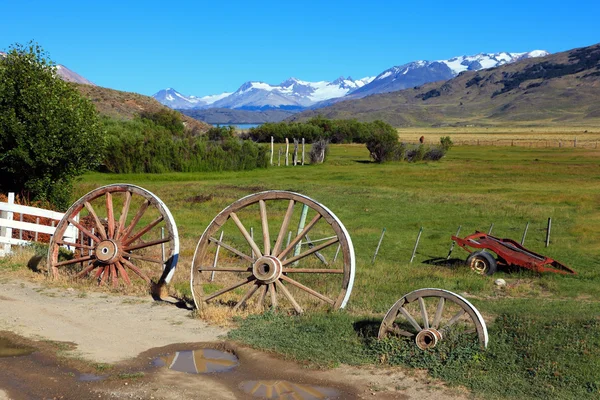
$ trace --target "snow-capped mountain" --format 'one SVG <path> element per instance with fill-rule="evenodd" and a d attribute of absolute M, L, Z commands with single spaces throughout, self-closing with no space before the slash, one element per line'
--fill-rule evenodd
<path fill-rule="evenodd" d="M 159 91 L 152 96 L 161 103 L 173 109 L 183 109 L 204 108 L 225 97 L 230 95 L 232 93 L 223 93 L 219 95 L 203 96 L 205 97 L 187 96 L 183 95 L 173 88 L 168 88 Z"/>
<path fill-rule="evenodd" d="M 96 86 L 95 84 L 82 76 L 64 66 L 65 65 L 57 64 L 55 66 L 57 75 L 64 81 L 77 83 L 90 85 L 92 86 Z M 0 57 L 6 56 L 6 53 L 0 51 Z"/>
<path fill-rule="evenodd" d="M 461 72 L 469 70 L 478 70 L 491 68 L 518 61 L 523 59 L 547 56 L 548 52 L 541 50 L 535 50 L 530 52 L 518 53 L 501 52 L 497 53 L 482 53 L 471 56 L 458 56 L 447 60 L 427 61 L 417 61 L 393 67 L 380 73 L 373 81 L 352 93 L 348 98 L 359 98 L 374 94 L 390 92 L 422 85 L 431 82 L 450 79 L 456 76 Z"/>
<path fill-rule="evenodd" d="M 185 96 L 172 89 L 162 90 L 152 96 L 168 107 L 181 109 L 200 108 L 260 109 L 269 108 L 302 109 L 327 99 L 341 97 L 363 86 L 374 78 L 370 77 L 357 80 L 341 77 L 332 82 L 326 81 L 310 82 L 294 78 L 290 78 L 278 85 L 273 85 L 263 82 L 253 81 L 245 82 L 236 92 L 213 96 L 208 96 L 200 98 L 193 96 Z"/>

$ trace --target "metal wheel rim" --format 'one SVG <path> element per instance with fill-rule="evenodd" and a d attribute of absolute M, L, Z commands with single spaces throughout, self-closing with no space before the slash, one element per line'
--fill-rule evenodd
<path fill-rule="evenodd" d="M 206 256 L 208 247 L 215 238 L 211 236 L 217 233 L 227 221 L 231 219 L 231 214 L 235 214 L 249 206 L 259 205 L 264 208 L 267 216 L 269 202 L 278 200 L 287 201 L 294 206 L 298 204 L 305 205 L 317 214 L 321 215 L 320 219 L 326 221 L 337 237 L 343 268 L 335 270 L 342 276 L 339 294 L 334 298 L 329 298 L 332 309 L 345 308 L 352 290 L 355 273 L 355 260 L 354 251 L 351 239 L 346 229 L 340 220 L 327 207 L 304 195 L 287 191 L 267 191 L 249 195 L 233 203 L 221 211 L 208 226 L 201 237 L 195 250 L 190 277 L 191 291 L 196 308 L 200 309 L 204 303 L 220 296 L 205 296 L 202 288 L 203 280 L 201 274 L 210 270 L 200 265 L 202 259 Z M 283 271 L 272 284 L 257 280 L 252 271 L 248 270 L 249 274 L 248 281 L 244 281 L 241 286 L 251 283 L 257 286 L 264 286 L 246 294 L 250 297 L 241 299 L 233 306 L 235 310 L 244 305 L 247 300 L 258 292 L 260 297 L 259 303 L 266 298 L 271 298 L 272 307 L 277 307 L 276 297 L 286 298 L 292 302 L 289 298 L 289 292 L 285 286 L 298 288 L 287 275 L 290 268 L 288 259 L 282 259 Z M 268 228 L 270 239 L 279 238 L 270 250 L 273 252 L 284 227 L 278 225 Z M 262 256 L 270 256 L 276 258 L 287 249 L 285 245 L 281 245 L 279 254 L 267 254 L 264 241 L 259 238 L 255 241 L 263 243 L 259 249 Z M 293 304 L 295 311 L 301 314 L 304 310 L 300 304 Z M 294 241 L 303 235 L 298 234 L 294 236 Z M 264 221 L 261 209 L 260 221 Z M 268 225 L 268 217 L 264 216 Z"/>
<path fill-rule="evenodd" d="M 482 275 L 486 274 L 489 268 L 489 264 L 484 260 L 480 257 L 474 257 L 472 261 L 470 266 L 473 271 L 478 274 Z"/>
<path fill-rule="evenodd" d="M 179 258 L 179 240 L 177 227 L 173 217 L 168 208 L 156 195 L 141 187 L 128 184 L 112 184 L 97 188 L 84 195 L 71 206 L 58 224 L 50 243 L 47 261 L 48 273 L 54 278 L 59 278 L 61 267 L 77 263 L 58 262 L 59 248 L 67 246 L 77 249 L 77 240 L 67 240 L 64 233 L 77 226 L 72 222 L 76 216 L 92 202 L 103 197 L 106 199 L 106 223 L 108 227 L 104 227 L 104 234 L 100 233 L 101 229 L 96 222 L 97 231 L 93 234 L 97 239 L 93 239 L 90 231 L 85 232 L 78 228 L 79 234 L 90 240 L 91 244 L 86 250 L 90 253 L 89 258 L 80 262 L 86 266 L 77 274 L 77 278 L 87 276 L 94 272 L 99 284 L 111 282 L 116 287 L 122 279 L 127 285 L 131 283 L 130 274 L 151 283 L 161 286 L 169 283 L 173 276 Z M 144 249 L 164 244 L 169 247 L 165 251 L 164 260 L 151 259 L 156 266 L 156 273 L 150 276 L 136 267 L 143 256 L 138 255 Z M 145 242 L 142 240 L 150 233 L 156 234 L 156 228 L 159 224 L 166 229 L 165 236 L 159 243 Z M 139 222 L 148 211 L 161 216 L 162 220 L 143 225 Z M 122 193 L 125 198 L 123 208 L 114 208 L 113 194 Z M 135 195 L 135 200 L 143 200 L 142 206 L 137 210 L 129 208 Z M 127 224 L 127 218 L 133 216 L 131 223 L 137 218 L 137 223 Z M 114 257 L 106 255 L 105 248 L 108 252 L 115 251 Z M 116 244 L 118 251 L 111 248 Z M 95 214 L 99 211 L 92 206 Z M 146 209 L 140 209 L 147 203 Z M 112 224 L 109 217 L 112 212 Z M 120 220 L 124 213 L 124 221 Z M 129 207 L 124 206 L 127 201 Z"/>
<path fill-rule="evenodd" d="M 390 335 L 396 335 L 410 337 L 410 333 L 416 340 L 416 336 L 422 331 L 431 329 L 433 334 L 437 339 L 436 343 L 443 340 L 443 333 L 446 327 L 442 325 L 444 307 L 447 300 L 460 307 L 474 325 L 477 337 L 481 346 L 486 349 L 488 342 L 488 337 L 487 328 L 484 320 L 479 312 L 468 300 L 457 294 L 443 289 L 429 288 L 424 288 L 413 291 L 405 295 L 396 302 L 388 311 L 383 319 L 379 329 L 378 338 L 382 339 Z M 427 310 L 423 315 L 424 301 L 425 298 L 438 298 L 436 312 L 432 320 Z M 422 315 L 412 315 L 406 316 L 404 306 L 417 301 Z M 409 330 L 403 330 L 396 326 L 395 321 L 400 318 L 408 322 L 413 328 Z M 449 328 L 455 324 L 452 320 L 456 315 L 455 315 L 446 322 L 450 323 Z M 441 304 L 440 318 L 437 315 Z M 412 316 L 413 322 L 409 321 Z M 440 337 L 436 333 L 441 333 Z M 419 325 L 419 316 L 421 322 Z M 418 329 L 414 324 L 418 325 Z"/>

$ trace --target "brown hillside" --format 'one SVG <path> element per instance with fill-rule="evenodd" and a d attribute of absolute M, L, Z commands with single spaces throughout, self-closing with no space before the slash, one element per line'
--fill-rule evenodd
<path fill-rule="evenodd" d="M 79 84 L 75 84 L 76 87 L 83 95 L 91 100 L 100 114 L 119 119 L 132 119 L 144 112 L 154 113 L 162 109 L 168 108 L 151 97 L 131 92 L 126 92 L 95 86 Z M 180 115 L 187 130 L 201 133 L 205 132 L 212 126 L 182 114 Z"/>
<path fill-rule="evenodd" d="M 327 118 L 369 121 L 380 119 L 398 127 L 422 126 L 509 125 L 532 126 L 593 126 L 600 124 L 600 44 L 555 54 L 542 58 L 528 59 L 488 70 L 464 72 L 449 81 L 431 83 L 420 87 L 343 102 L 324 108 L 294 115 L 291 120 L 305 120 L 320 114 Z"/>

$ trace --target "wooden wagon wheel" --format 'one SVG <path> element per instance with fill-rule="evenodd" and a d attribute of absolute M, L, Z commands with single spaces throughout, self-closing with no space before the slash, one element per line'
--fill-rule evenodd
<path fill-rule="evenodd" d="M 413 339 L 418 347 L 422 350 L 435 347 L 451 329 L 461 334 L 469 334 L 478 339 L 482 347 L 487 347 L 488 339 L 486 324 L 479 312 L 472 304 L 462 297 L 450 291 L 439 289 L 428 288 L 416 290 L 405 295 L 392 306 L 383 319 L 379 331 L 378 338 L 382 339 L 389 335 L 402 336 Z"/>
<path fill-rule="evenodd" d="M 89 276 L 97 280 L 100 285 L 109 282 L 114 286 L 118 286 L 121 280 L 127 284 L 131 284 L 131 273 L 147 282 L 154 283 L 153 289 L 162 289 L 172 278 L 178 260 L 179 250 L 178 232 L 173 217 L 165 204 L 152 193 L 140 187 L 128 184 L 112 184 L 95 189 L 82 197 L 71 206 L 57 226 L 55 233 L 51 239 L 47 263 L 49 273 L 55 278 L 62 274 L 73 275 L 78 278 Z M 65 260 L 59 259 L 60 249 L 65 247 L 72 251 L 71 257 Z"/>
<path fill-rule="evenodd" d="M 268 191 L 250 195 L 235 202 L 218 214 L 206 229 L 199 241 L 194 256 L 191 273 L 191 288 L 196 307 L 200 308 L 206 302 L 215 301 L 237 309 L 243 306 L 249 307 L 252 303 L 260 311 L 266 306 L 292 308 L 299 314 L 307 308 L 339 309 L 345 307 L 352 290 L 355 266 L 354 252 L 351 239 L 341 221 L 323 205 L 303 195 L 285 191 Z"/>

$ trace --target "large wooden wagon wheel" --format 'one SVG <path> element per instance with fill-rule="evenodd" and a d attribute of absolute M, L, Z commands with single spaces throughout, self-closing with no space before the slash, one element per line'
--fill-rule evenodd
<path fill-rule="evenodd" d="M 103 284 L 118 286 L 121 281 L 126 284 L 131 284 L 132 277 L 140 278 L 149 284 L 153 283 L 153 290 L 160 290 L 172 277 L 178 260 L 179 250 L 178 231 L 172 216 L 166 205 L 152 193 L 140 187 L 128 184 L 112 184 L 95 189 L 82 197 L 71 206 L 57 226 L 55 233 L 51 239 L 47 263 L 49 273 L 56 279 L 62 274 L 79 278 L 89 276 Z M 61 248 L 68 248 L 72 252 L 65 260 L 61 255 Z"/>
<path fill-rule="evenodd" d="M 337 309 L 345 307 L 351 292 L 354 278 L 355 260 L 351 239 L 341 221 L 323 205 L 303 195 L 285 191 L 268 191 L 250 195 L 235 202 L 218 214 L 206 229 L 199 241 L 194 256 L 191 273 L 191 288 L 196 307 L 201 308 L 204 303 L 212 301 L 238 309 L 243 306 L 261 310 L 265 307 L 294 309 L 298 314 L 307 309 Z"/>
<path fill-rule="evenodd" d="M 435 347 L 448 334 L 451 329 L 459 334 L 466 334 L 478 339 L 482 347 L 487 347 L 488 339 L 486 324 L 479 312 L 472 304 L 462 297 L 450 291 L 439 289 L 428 288 L 416 290 L 405 295 L 392 306 L 383 319 L 379 331 L 378 338 L 382 339 L 389 335 L 402 336 L 412 339 L 421 350 Z"/>

